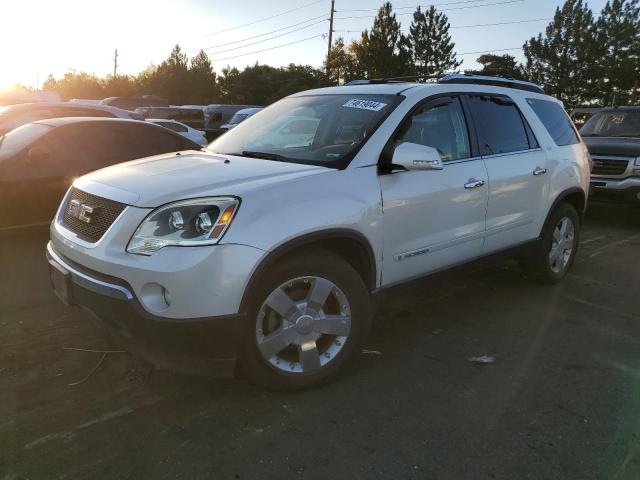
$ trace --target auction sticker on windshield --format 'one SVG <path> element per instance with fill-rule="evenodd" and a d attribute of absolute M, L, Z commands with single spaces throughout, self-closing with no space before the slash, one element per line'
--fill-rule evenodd
<path fill-rule="evenodd" d="M 351 99 L 342 106 L 345 107 L 361 109 L 375 111 L 379 111 L 387 105 L 386 103 L 378 102 L 369 100 L 355 99 Z"/>

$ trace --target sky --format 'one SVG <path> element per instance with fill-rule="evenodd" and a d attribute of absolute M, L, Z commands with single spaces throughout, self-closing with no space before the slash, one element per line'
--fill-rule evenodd
<path fill-rule="evenodd" d="M 111 0 L 104 2 L 85 0 L 11 0 L 3 5 L 0 21 L 0 44 L 3 48 L 0 76 L 0 90 L 5 89 L 15 82 L 38 88 L 50 73 L 59 78 L 67 71 L 84 71 L 102 76 L 113 72 L 114 52 L 118 49 L 118 74 L 136 74 L 150 65 L 160 63 L 177 43 L 192 57 L 202 48 L 209 54 L 217 72 L 227 65 L 240 68 L 257 63 L 280 66 L 294 62 L 320 67 L 326 55 L 331 0 L 234 0 Z M 414 6 L 434 4 L 449 17 L 455 49 L 464 61 L 461 70 L 479 67 L 474 60 L 485 50 L 511 54 L 522 60 L 521 46 L 527 40 L 545 29 L 561 0 L 434 0 L 422 3 L 418 0 L 394 0 L 392 4 L 403 29 L 408 30 Z M 357 39 L 363 29 L 370 28 L 382 0 L 335 0 L 334 38 Z M 591 0 L 589 4 L 596 17 L 607 0 Z M 522 22 L 499 25 L 485 25 L 507 22 Z"/>

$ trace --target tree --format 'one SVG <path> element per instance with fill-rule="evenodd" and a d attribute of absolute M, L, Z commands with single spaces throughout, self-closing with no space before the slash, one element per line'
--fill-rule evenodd
<path fill-rule="evenodd" d="M 328 66 L 329 75 L 328 82 L 332 85 L 338 85 L 346 83 L 357 78 L 362 78 L 366 75 L 360 69 L 356 58 L 352 50 L 351 46 L 345 46 L 344 39 L 340 36 L 332 46 L 329 52 L 327 61 L 325 65 Z"/>
<path fill-rule="evenodd" d="M 595 25 L 596 33 L 596 41 L 599 51 L 596 60 L 598 69 L 599 89 L 601 94 L 602 104 L 608 104 L 625 103 L 630 94 L 634 80 L 640 79 L 640 8 L 638 0 L 613 0 L 612 2 L 608 1 Z"/>
<path fill-rule="evenodd" d="M 188 60 L 186 54 L 185 55 L 178 44 L 173 49 L 169 57 L 162 62 L 158 67 L 146 73 L 140 84 L 146 90 L 140 93 L 152 94 L 167 98 L 171 103 L 178 104 L 183 104 L 188 102 L 190 94 Z"/>
<path fill-rule="evenodd" d="M 291 64 L 286 67 L 274 67 L 256 64 L 248 67 L 241 71 L 235 68 L 231 69 L 227 67 L 218 78 L 218 83 L 223 101 L 242 104 L 266 105 L 290 94 L 303 90 L 326 85 L 326 78 L 323 72 L 310 66 L 297 65 Z"/>
<path fill-rule="evenodd" d="M 84 72 L 76 72 L 73 71 L 65 73 L 62 79 L 57 80 L 50 74 L 43 85 L 43 90 L 54 91 L 58 92 L 62 100 L 68 100 L 72 98 L 95 99 L 101 99 L 105 97 L 102 81 L 95 75 Z"/>
<path fill-rule="evenodd" d="M 525 74 L 530 80 L 543 85 L 548 93 L 555 96 L 572 107 L 597 98 L 595 71 L 594 67 L 596 51 L 594 37 L 594 24 L 592 12 L 582 0 L 567 0 L 561 8 L 557 8 L 553 20 L 546 28 L 544 36 L 540 34 L 526 42 L 523 47 L 526 59 Z"/>
<path fill-rule="evenodd" d="M 506 78 L 523 79 L 522 67 L 516 61 L 515 57 L 507 54 L 503 55 L 483 54 L 476 61 L 483 66 L 482 70 L 471 72 L 480 75 L 493 76 L 497 76 Z"/>
<path fill-rule="evenodd" d="M 202 49 L 195 57 L 191 59 L 189 71 L 189 79 L 190 85 L 189 102 L 197 104 L 206 104 L 213 103 L 218 100 L 219 94 L 216 82 L 216 76 L 211 62 L 207 54 Z"/>
<path fill-rule="evenodd" d="M 396 19 L 396 15 L 392 11 L 391 2 L 386 2 L 379 10 L 370 33 L 366 28 L 362 33 L 360 40 L 352 43 L 350 50 L 354 56 L 358 69 L 369 78 L 381 78 L 405 75 L 411 71 L 409 66 L 410 60 L 407 38 L 401 33 L 400 24 Z"/>
<path fill-rule="evenodd" d="M 103 89 L 105 97 L 120 96 L 130 96 L 136 94 L 138 85 L 135 78 L 128 75 L 109 75 L 103 81 Z"/>
<path fill-rule="evenodd" d="M 415 73 L 420 76 L 440 76 L 447 72 L 457 69 L 463 62 L 456 59 L 454 49 L 455 45 L 451 40 L 449 32 L 450 25 L 445 14 L 437 11 L 434 6 L 430 6 L 424 13 L 419 6 L 413 14 L 413 20 L 410 26 L 408 40 Z"/>

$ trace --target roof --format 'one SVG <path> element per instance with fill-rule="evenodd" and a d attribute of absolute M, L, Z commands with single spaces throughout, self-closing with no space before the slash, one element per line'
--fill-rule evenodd
<path fill-rule="evenodd" d="M 118 113 L 124 116 L 129 116 L 132 112 L 107 105 L 91 104 L 76 102 L 71 103 L 69 102 L 36 102 L 32 103 L 25 103 L 10 105 L 4 107 L 12 111 L 21 110 L 48 108 L 64 108 L 96 110 Z"/>
<path fill-rule="evenodd" d="M 33 123 L 55 127 L 58 127 L 71 124 L 94 123 L 103 123 L 126 124 L 145 124 L 145 122 L 137 120 L 120 118 L 96 117 L 64 117 L 60 118 L 56 118 L 39 120 L 32 122 Z"/>
<path fill-rule="evenodd" d="M 327 95 L 334 94 L 338 95 L 359 94 L 382 95 L 380 94 L 392 95 L 396 95 L 405 90 L 419 86 L 437 85 L 435 84 L 430 84 L 411 82 L 395 82 L 391 83 L 360 84 L 345 86 L 328 87 L 305 91 L 290 95 L 294 97 L 312 95 Z"/>

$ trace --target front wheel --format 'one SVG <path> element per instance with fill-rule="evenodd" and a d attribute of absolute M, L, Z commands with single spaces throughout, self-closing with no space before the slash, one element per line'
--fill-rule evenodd
<path fill-rule="evenodd" d="M 310 387 L 332 379 L 342 371 L 350 359 L 358 351 L 368 332 L 371 318 L 371 308 L 369 294 L 360 276 L 348 263 L 339 256 L 323 250 L 316 250 L 285 259 L 264 277 L 253 294 L 254 298 L 246 326 L 243 352 L 240 360 L 244 371 L 254 382 L 271 389 L 282 390 L 296 390 Z"/>
<path fill-rule="evenodd" d="M 541 239 L 531 256 L 521 261 L 522 268 L 527 276 L 541 283 L 550 284 L 559 282 L 567 273 L 574 261 L 577 253 L 579 237 L 579 217 L 575 208 L 567 203 L 561 203 L 552 214 L 544 228 Z"/>

